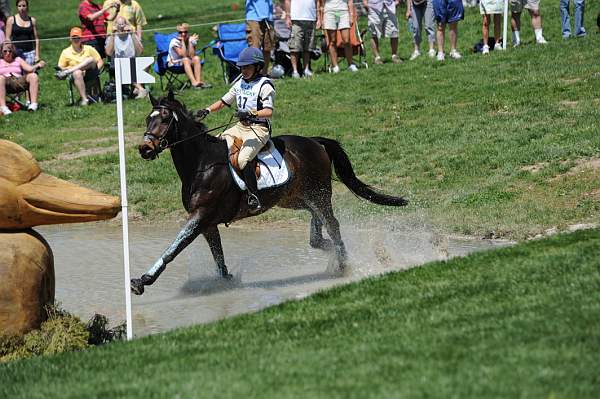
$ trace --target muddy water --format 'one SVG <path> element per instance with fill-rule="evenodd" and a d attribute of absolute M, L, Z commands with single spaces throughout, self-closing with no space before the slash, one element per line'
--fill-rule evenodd
<path fill-rule="evenodd" d="M 153 286 L 148 287 L 143 297 L 132 296 L 134 335 L 142 336 L 188 325 L 207 322 L 242 313 L 253 311 L 291 299 L 304 297 L 318 290 L 389 271 L 405 269 L 425 262 L 510 244 L 502 241 L 450 238 L 432 233 L 422 226 L 407 227 L 402 221 L 394 220 L 355 223 L 341 220 L 342 234 L 349 252 L 350 268 L 344 276 L 337 277 L 327 272 L 330 257 L 328 253 L 310 248 L 308 244 L 308 226 L 301 223 L 289 225 L 270 224 L 264 225 L 236 225 L 221 229 L 227 265 L 235 277 L 233 282 L 226 283 L 217 278 L 213 261 L 205 240 L 201 236 L 176 258 Z M 50 244 L 55 255 L 56 297 L 65 309 L 86 320 L 96 313 L 105 314 L 114 325 L 125 320 L 121 226 L 113 224 L 90 223 L 82 225 L 47 226 L 38 228 Z M 156 226 L 130 225 L 131 274 L 136 277 L 144 273 L 171 242 L 179 230 L 179 225 L 162 225 Z"/>

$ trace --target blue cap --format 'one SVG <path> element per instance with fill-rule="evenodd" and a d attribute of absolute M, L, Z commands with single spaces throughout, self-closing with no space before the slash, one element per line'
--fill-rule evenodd
<path fill-rule="evenodd" d="M 239 67 L 257 64 L 264 65 L 264 58 L 262 50 L 254 47 L 248 47 L 243 50 L 240 54 L 238 60 L 236 64 Z"/>

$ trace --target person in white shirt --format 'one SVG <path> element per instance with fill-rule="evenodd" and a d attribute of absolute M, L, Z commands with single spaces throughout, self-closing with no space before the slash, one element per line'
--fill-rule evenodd
<path fill-rule="evenodd" d="M 292 75 L 293 78 L 299 78 L 298 65 L 298 58 L 300 53 L 302 53 L 302 59 L 304 68 L 303 77 L 311 77 L 312 73 L 309 66 L 311 50 L 314 48 L 315 30 L 320 28 L 321 22 L 317 12 L 318 4 L 321 0 L 285 0 L 286 25 L 291 29 L 291 36 L 288 42 L 291 54 L 291 62 L 293 70 Z"/>
<path fill-rule="evenodd" d="M 168 56 L 168 67 L 182 67 L 191 83 L 192 87 L 199 89 L 203 89 L 213 87 L 202 80 L 202 66 L 200 58 L 195 54 L 198 37 L 198 34 L 189 35 L 189 25 L 186 23 L 181 23 L 177 25 L 178 37 L 172 39 L 169 45 Z"/>
<path fill-rule="evenodd" d="M 324 7 L 318 7 L 322 15 L 321 19 L 323 22 L 323 28 L 327 31 L 328 49 L 332 66 L 330 72 L 337 73 L 340 71 L 337 58 L 337 31 L 339 31 L 341 36 L 341 43 L 344 49 L 344 54 L 348 64 L 348 70 L 352 72 L 357 72 L 359 68 L 353 63 L 352 54 L 352 49 L 350 41 L 350 28 L 356 16 L 356 11 L 352 0 L 324 0 Z"/>

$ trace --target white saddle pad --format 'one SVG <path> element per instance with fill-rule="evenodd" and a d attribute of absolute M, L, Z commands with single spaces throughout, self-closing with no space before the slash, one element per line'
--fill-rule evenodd
<path fill-rule="evenodd" d="M 259 190 L 267 188 L 277 187 L 286 183 L 290 177 L 289 171 L 283 158 L 271 141 L 269 143 L 268 149 L 260 152 L 257 156 L 260 167 L 260 177 L 257 181 L 257 186 Z M 232 175 L 239 188 L 245 191 L 246 187 L 244 181 L 237 175 L 230 162 L 229 167 Z"/>

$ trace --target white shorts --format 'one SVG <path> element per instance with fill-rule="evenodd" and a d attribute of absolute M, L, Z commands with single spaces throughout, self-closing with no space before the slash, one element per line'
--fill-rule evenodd
<path fill-rule="evenodd" d="M 395 13 L 391 12 L 384 7 L 381 12 L 371 9 L 368 15 L 368 27 L 371 35 L 377 37 L 378 39 L 382 37 L 394 38 L 398 38 L 398 21 Z"/>
<path fill-rule="evenodd" d="M 349 11 L 343 11 L 325 10 L 324 15 L 324 21 L 323 26 L 325 30 L 335 30 L 350 29 L 350 15 Z"/>
<path fill-rule="evenodd" d="M 504 8 L 504 2 L 501 0 L 480 0 L 480 11 L 481 15 L 489 14 L 503 14 Z"/>

